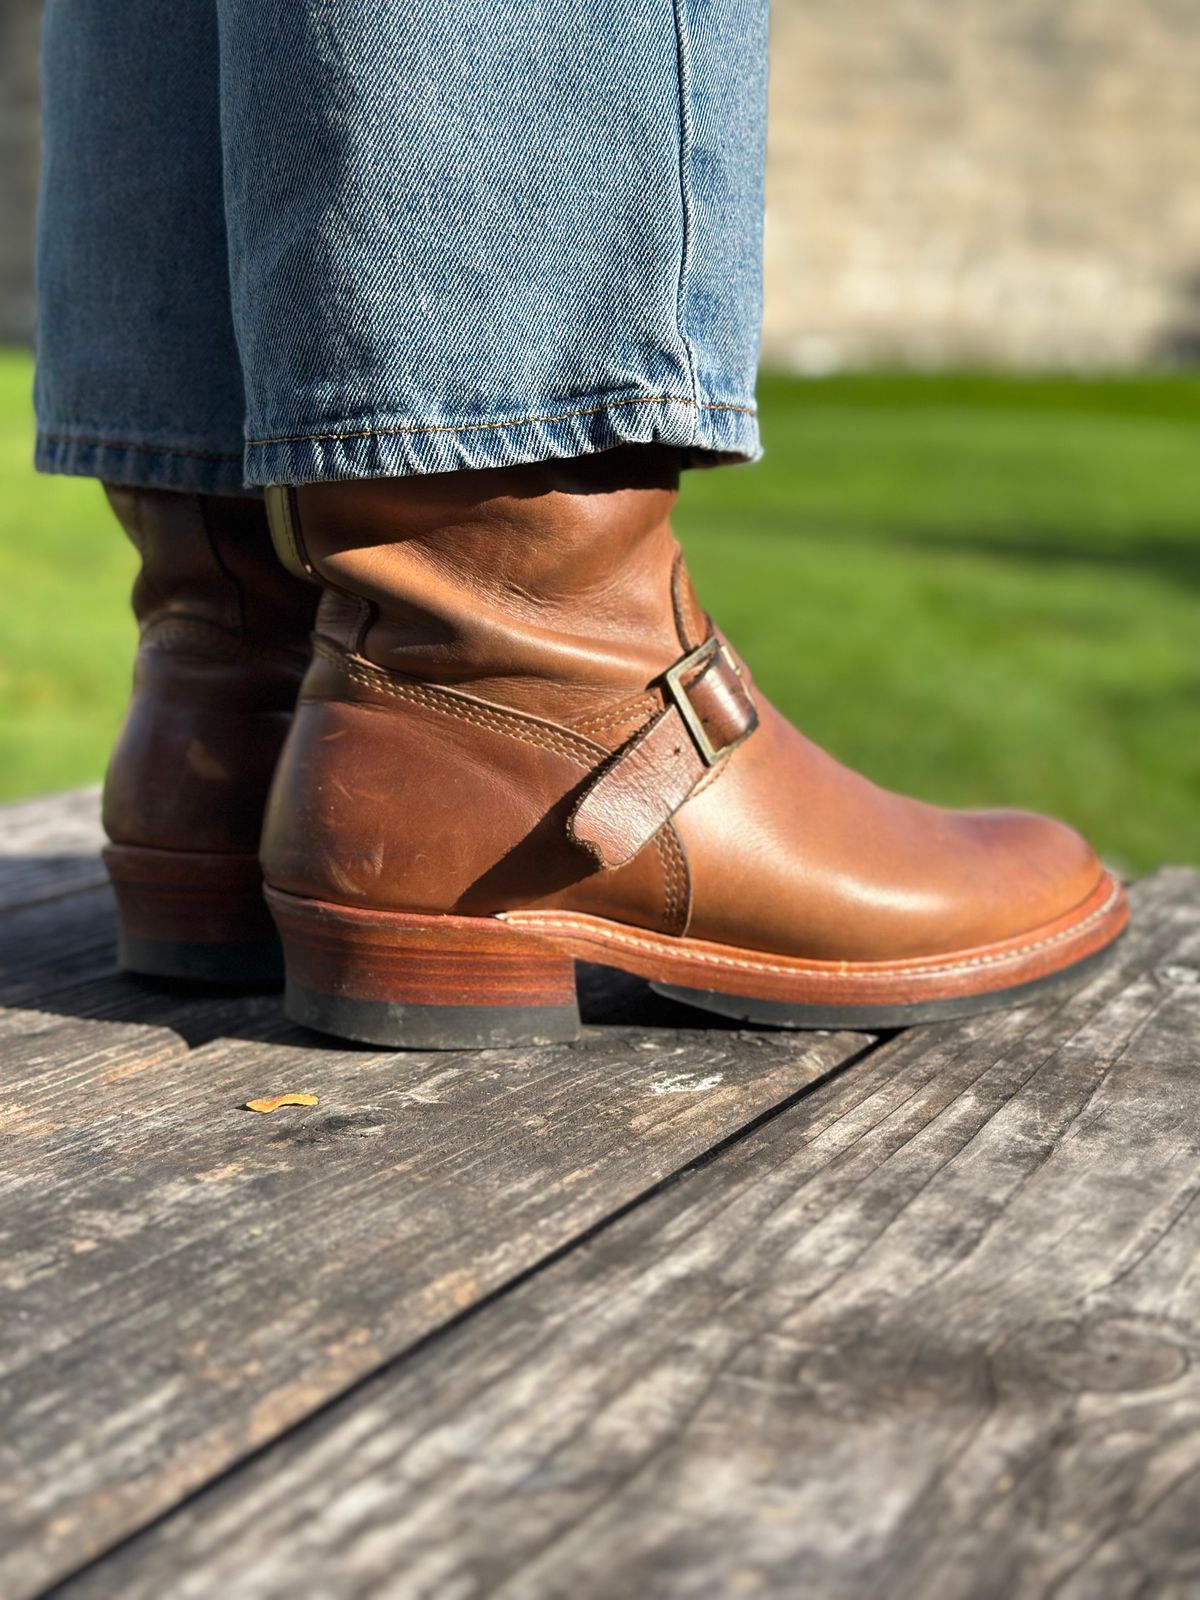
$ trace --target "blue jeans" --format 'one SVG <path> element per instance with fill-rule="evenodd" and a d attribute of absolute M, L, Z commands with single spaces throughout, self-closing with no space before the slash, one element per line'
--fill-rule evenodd
<path fill-rule="evenodd" d="M 696 461 L 758 454 L 754 385 L 758 345 L 766 59 L 766 0 L 94 0 L 47 0 L 44 39 L 45 157 L 39 240 L 38 466 L 122 483 L 194 491 L 491 467 L 603 450 L 628 441 L 673 443 Z"/>

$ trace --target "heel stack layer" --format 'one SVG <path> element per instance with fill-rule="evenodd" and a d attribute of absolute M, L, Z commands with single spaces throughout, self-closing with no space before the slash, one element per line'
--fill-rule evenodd
<path fill-rule="evenodd" d="M 120 964 L 125 971 L 144 976 L 191 982 L 273 987 L 283 979 L 283 960 L 277 934 L 263 898 L 261 874 L 256 857 L 109 845 L 102 853 L 117 902 Z"/>
<path fill-rule="evenodd" d="M 371 911 L 302 898 L 268 888 L 265 895 L 285 949 L 287 972 L 285 1010 L 294 1021 L 340 1037 L 393 1048 L 450 1049 L 565 1042 L 579 1035 L 573 958 L 494 919 Z"/>

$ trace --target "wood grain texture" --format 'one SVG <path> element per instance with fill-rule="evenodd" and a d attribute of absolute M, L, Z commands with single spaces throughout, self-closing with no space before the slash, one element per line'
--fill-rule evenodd
<path fill-rule="evenodd" d="M 578 1047 L 423 1057 L 331 1048 L 283 1024 L 275 997 L 174 998 L 111 974 L 111 910 L 106 891 L 85 890 L 11 910 L 0 923 L 9 1006 L 0 1012 L 0 1301 L 0 1595 L 20 1600 L 124 1536 L 402 1351 L 495 1292 L 844 1062 L 865 1043 L 854 1036 L 790 1037 L 671 1027 L 687 1014 L 607 978 L 593 984 L 592 1017 L 636 1019 L 636 1026 L 593 1025 Z M 318 1093 L 319 1107 L 258 1117 L 241 1108 L 250 1097 L 289 1091 Z"/>
<path fill-rule="evenodd" d="M 0 913 L 0 1006 L 20 1005 L 84 981 L 113 974 L 116 967 L 116 917 L 111 891 L 106 883 L 42 899 Z"/>
<path fill-rule="evenodd" d="M 0 807 L 0 911 L 103 883 L 106 877 L 98 855 L 102 842 L 99 789 L 95 786 Z"/>
<path fill-rule="evenodd" d="M 99 851 L 104 839 L 99 820 L 99 790 L 90 788 L 0 807 L 0 1006 L 25 1004 L 36 995 L 111 973 L 115 963 L 116 936 L 115 915 Z M 71 910 L 66 916 L 56 902 L 72 896 Z M 0 1011 L 0 1032 L 6 1020 Z"/>
<path fill-rule="evenodd" d="M 73 1600 L 295 1595 L 427 1597 L 797 1596 L 1023 1600 L 1196 1595 L 1200 1577 L 1200 873 L 1162 873 L 1136 893 L 1135 923 L 1112 968 L 1072 1000 L 903 1035 L 375 1379 L 66 1587 Z"/>

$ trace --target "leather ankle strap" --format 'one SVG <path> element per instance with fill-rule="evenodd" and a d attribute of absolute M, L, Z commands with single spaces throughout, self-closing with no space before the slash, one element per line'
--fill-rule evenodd
<path fill-rule="evenodd" d="M 568 821 L 569 836 L 607 869 L 618 868 L 634 858 L 694 792 L 700 782 L 752 733 L 759 722 L 755 701 L 731 651 L 715 634 L 668 670 L 661 682 L 666 705 L 656 718 L 608 761 L 579 799 Z"/>

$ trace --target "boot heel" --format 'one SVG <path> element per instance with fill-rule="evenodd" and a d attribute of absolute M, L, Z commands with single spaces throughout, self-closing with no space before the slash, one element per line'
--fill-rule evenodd
<path fill-rule="evenodd" d="M 573 959 L 557 954 L 542 941 L 514 931 L 492 919 L 370 911 L 306 899 L 268 888 L 265 894 L 284 946 L 286 969 L 285 1011 L 293 1021 L 338 1037 L 397 1049 L 465 1049 L 566 1042 L 578 1037 L 579 1023 Z"/>
<path fill-rule="evenodd" d="M 267 987 L 277 985 L 283 978 L 282 949 L 263 898 L 261 872 L 256 857 L 108 845 L 102 855 L 117 899 L 120 966 L 128 972 L 163 979 Z"/>

